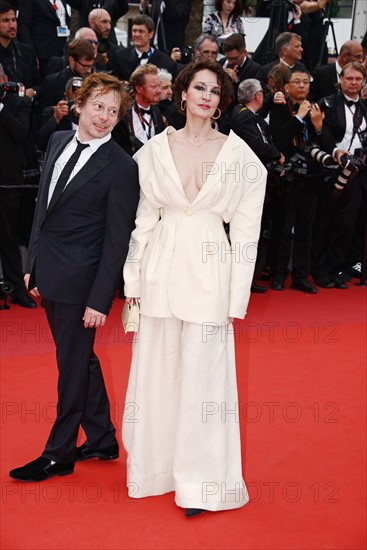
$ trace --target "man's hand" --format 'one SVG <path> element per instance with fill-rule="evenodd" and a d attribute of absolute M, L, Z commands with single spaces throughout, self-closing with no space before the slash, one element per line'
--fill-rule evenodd
<path fill-rule="evenodd" d="M 27 88 L 25 91 L 25 95 L 30 98 L 33 99 L 37 94 L 37 92 L 32 88 Z"/>
<path fill-rule="evenodd" d="M 24 282 L 27 290 L 28 290 L 30 275 L 29 273 L 28 273 L 24 275 Z M 35 297 L 39 297 L 40 295 L 37 288 L 36 287 L 29 291 L 31 295 L 32 295 Z"/>
<path fill-rule="evenodd" d="M 170 55 L 171 59 L 175 62 L 179 62 L 181 59 L 181 52 L 180 48 L 176 47 L 174 48 L 173 48 Z"/>
<path fill-rule="evenodd" d="M 55 107 L 54 116 L 56 121 L 58 125 L 64 117 L 68 115 L 69 111 L 68 106 L 68 104 L 66 100 L 60 100 Z"/>
<path fill-rule="evenodd" d="M 340 149 L 336 149 L 333 155 L 335 159 L 338 163 L 339 164 L 341 164 L 341 158 L 343 155 L 347 155 L 350 156 L 350 152 L 346 150 Z"/>
<path fill-rule="evenodd" d="M 280 91 L 279 91 L 274 94 L 273 101 L 276 104 L 286 104 L 286 101 L 284 93 Z"/>
<path fill-rule="evenodd" d="M 311 121 L 314 127 L 317 132 L 321 130 L 322 129 L 323 121 L 325 117 L 325 113 L 321 111 L 321 110 L 318 104 L 314 104 L 311 106 L 310 115 Z"/>
<path fill-rule="evenodd" d="M 296 114 L 303 119 L 306 117 L 311 108 L 311 104 L 308 100 L 304 100 L 300 105 L 297 113 Z"/>
<path fill-rule="evenodd" d="M 285 158 L 283 154 L 281 154 L 280 157 L 279 157 L 277 162 L 282 165 L 285 163 Z"/>
<path fill-rule="evenodd" d="M 229 75 L 233 82 L 234 80 L 234 83 L 237 79 L 237 75 L 236 70 L 237 66 L 233 68 L 227 67 L 226 69 L 225 67 L 225 72 Z"/>
<path fill-rule="evenodd" d="M 95 310 L 87 306 L 84 313 L 83 319 L 85 328 L 96 328 L 104 326 L 107 317 L 106 315 Z"/>

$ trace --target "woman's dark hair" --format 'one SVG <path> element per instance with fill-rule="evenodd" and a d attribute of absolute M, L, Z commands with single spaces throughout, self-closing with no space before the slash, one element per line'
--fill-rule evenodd
<path fill-rule="evenodd" d="M 239 0 L 236 0 L 235 5 L 230 15 L 236 17 L 240 15 L 241 13 L 241 8 Z M 216 11 L 221 12 L 222 10 L 222 8 L 223 0 L 215 0 L 215 7 Z"/>
<path fill-rule="evenodd" d="M 182 92 L 187 91 L 192 80 L 197 73 L 203 70 L 208 70 L 214 73 L 217 77 L 217 81 L 221 88 L 220 101 L 218 106 L 221 110 L 225 109 L 233 98 L 234 94 L 232 81 L 221 65 L 219 63 L 210 61 L 200 61 L 191 63 L 184 68 L 178 75 L 175 81 L 173 91 L 173 99 L 177 106 L 180 112 L 182 112 L 181 106 Z"/>

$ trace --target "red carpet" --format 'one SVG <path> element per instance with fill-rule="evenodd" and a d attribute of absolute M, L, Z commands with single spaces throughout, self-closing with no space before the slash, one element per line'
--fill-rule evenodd
<path fill-rule="evenodd" d="M 252 296 L 247 320 L 236 324 L 240 423 L 242 432 L 244 475 L 252 501 L 244 508 L 231 512 L 208 513 L 188 521 L 174 503 L 172 494 L 138 500 L 128 499 L 125 484 L 125 454 L 117 461 L 105 463 L 96 460 L 77 464 L 74 475 L 54 478 L 42 483 L 17 483 L 8 478 L 8 471 L 40 455 L 55 413 L 56 371 L 53 346 L 42 308 L 32 311 L 13 306 L 10 311 L 1 312 L 1 380 L 2 402 L 1 433 L 1 522 L 1 550 L 157 549 L 342 550 L 366 549 L 366 450 L 365 446 L 366 390 L 366 290 L 352 286 L 349 291 L 322 289 L 316 297 L 289 290 Z M 119 437 L 129 365 L 131 337 L 124 336 L 120 322 L 122 301 L 117 299 L 106 327 L 98 334 L 97 351 L 102 363 Z"/>

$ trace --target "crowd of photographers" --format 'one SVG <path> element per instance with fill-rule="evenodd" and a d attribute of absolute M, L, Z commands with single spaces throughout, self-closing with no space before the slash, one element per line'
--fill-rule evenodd
<path fill-rule="evenodd" d="M 197 38 L 193 48 L 185 48 L 183 30 L 188 20 L 191 2 L 166 1 L 167 15 L 180 26 L 180 32 L 174 33 L 174 24 L 164 27 L 161 11 L 156 22 L 148 15 L 149 3 L 141 2 L 141 14 L 131 22 L 132 45 L 128 47 L 117 45 L 113 29 L 115 23 L 128 9 L 127 1 L 90 2 L 91 11 L 84 13 L 87 2 L 69 1 L 68 5 L 79 10 L 80 27 L 72 41 L 68 39 L 69 18 L 64 0 L 40 0 L 11 2 L 0 0 L 0 248 L 2 275 L 0 290 L 1 297 L 10 292 L 11 302 L 33 309 L 37 305 L 25 290 L 19 244 L 27 245 L 42 161 L 51 134 L 56 131 L 74 129 L 78 123 L 73 98 L 74 92 L 93 71 L 109 72 L 124 80 L 131 97 L 131 105 L 126 116 L 120 120 L 113 131 L 114 140 L 131 156 L 149 139 L 170 125 L 177 129 L 184 126 L 185 120 L 171 101 L 173 81 L 185 62 L 201 59 L 222 63 L 233 85 L 236 98 L 212 125 L 225 134 L 232 130 L 248 143 L 268 169 L 268 189 L 264 208 L 256 271 L 257 276 L 271 280 L 270 288 L 281 292 L 290 271 L 291 288 L 311 294 L 317 293 L 318 287 L 347 289 L 349 278 L 360 275 L 366 229 L 367 163 L 366 58 L 362 45 L 353 39 L 344 43 L 335 62 L 311 69 L 304 64 L 302 37 L 295 32 L 285 31 L 277 36 L 274 47 L 277 59 L 269 63 L 256 63 L 247 53 L 243 29 L 230 17 L 239 2 L 224 0 L 218 3 L 218 11 L 203 20 L 204 33 Z M 269 288 L 253 280 L 253 292 L 264 292 Z M 223 15 L 225 6 L 228 12 L 227 29 Z"/>

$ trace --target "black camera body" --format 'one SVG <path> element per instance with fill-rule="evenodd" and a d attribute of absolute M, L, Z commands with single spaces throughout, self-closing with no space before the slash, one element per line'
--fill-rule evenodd
<path fill-rule="evenodd" d="M 184 64 L 188 64 L 192 61 L 193 57 L 193 48 L 190 46 L 185 46 L 182 48 L 180 48 L 181 56 L 180 63 Z"/>
<path fill-rule="evenodd" d="M 0 99 L 4 98 L 7 93 L 12 93 L 17 94 L 22 97 L 24 97 L 25 93 L 25 86 L 21 83 L 9 81 L 1 84 L 0 85 Z"/>

